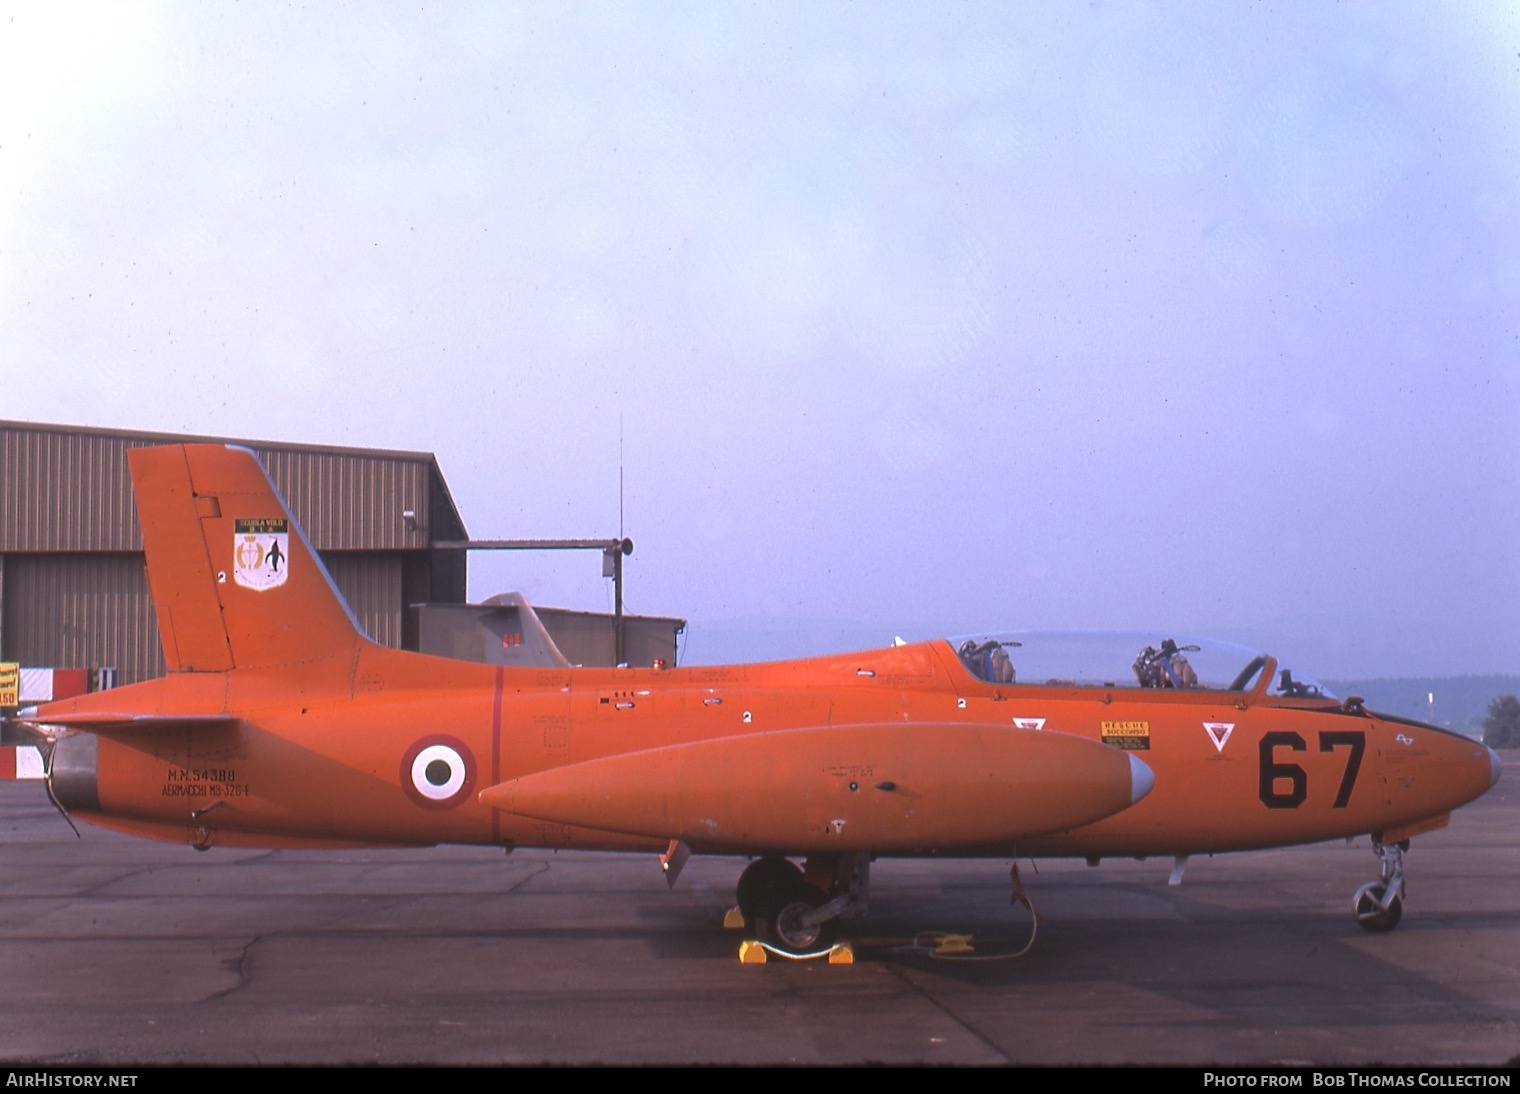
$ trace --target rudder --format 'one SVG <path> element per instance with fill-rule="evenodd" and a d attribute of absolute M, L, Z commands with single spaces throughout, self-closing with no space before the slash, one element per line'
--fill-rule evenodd
<path fill-rule="evenodd" d="M 170 672 L 213 672 L 311 661 L 352 653 L 363 636 L 347 605 L 253 452 L 236 446 L 203 444 L 129 449 L 127 453 L 143 535 L 150 588 L 158 618 L 165 659 Z"/>

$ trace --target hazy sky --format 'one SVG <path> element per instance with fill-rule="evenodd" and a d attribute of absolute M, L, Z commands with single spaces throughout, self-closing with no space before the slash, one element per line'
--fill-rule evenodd
<path fill-rule="evenodd" d="M 615 534 L 622 430 L 630 610 L 689 618 L 688 661 L 768 656 L 977 629 L 1134 627 L 1207 632 L 1268 644 L 1317 675 L 1520 671 L 1520 8 L 1496 3 L 697 4 L 0 4 L 0 418 L 434 451 L 475 537 Z M 542 604 L 604 609 L 611 598 L 596 557 L 474 556 L 472 597 L 517 587 Z"/>

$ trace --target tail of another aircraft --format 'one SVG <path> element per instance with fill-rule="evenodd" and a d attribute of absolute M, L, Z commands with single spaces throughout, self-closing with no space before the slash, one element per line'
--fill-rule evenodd
<path fill-rule="evenodd" d="M 157 613 L 166 664 L 170 672 L 216 672 L 351 656 L 364 638 L 347 605 L 254 454 L 237 446 L 203 444 L 131 449 L 127 452 L 142 529 L 151 595 Z"/>

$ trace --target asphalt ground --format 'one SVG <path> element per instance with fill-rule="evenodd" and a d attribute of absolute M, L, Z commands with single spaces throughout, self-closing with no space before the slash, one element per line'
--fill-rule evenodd
<path fill-rule="evenodd" d="M 1349 895 L 1376 872 L 1367 840 L 1193 860 L 1181 887 L 1167 887 L 1170 861 L 1044 862 L 1021 870 L 1042 922 L 1030 954 L 997 959 L 1024 944 L 1029 918 L 1010 904 L 1005 861 L 879 861 L 872 869 L 872 916 L 849 925 L 857 963 L 738 963 L 739 934 L 720 927 L 743 861 L 695 858 L 670 892 L 653 857 L 452 848 L 326 852 L 191 851 L 86 828 L 76 840 L 35 783 L 0 783 L 0 999 L 0 1060 L 11 1064 L 318 1063 L 884 1063 L 1500 1064 L 1520 1054 L 1520 754 L 1508 754 L 1501 784 L 1442 831 L 1418 838 L 1406 860 L 1408 899 L 1400 928 L 1373 936 L 1353 924 Z M 934 931 L 971 934 L 973 958 L 933 958 L 914 937 Z"/>

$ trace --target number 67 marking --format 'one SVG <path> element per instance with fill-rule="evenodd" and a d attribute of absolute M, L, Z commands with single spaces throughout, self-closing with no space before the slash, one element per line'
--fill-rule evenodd
<path fill-rule="evenodd" d="M 1307 774 L 1299 764 L 1279 762 L 1275 759 L 1275 750 L 1281 746 L 1296 751 L 1305 751 L 1308 745 L 1298 733 L 1289 731 L 1275 731 L 1263 735 L 1259 745 L 1259 798 L 1266 807 L 1274 809 L 1298 808 L 1307 797 Z M 1365 748 L 1365 734 L 1361 731 L 1321 731 L 1318 735 L 1320 753 L 1326 753 L 1343 746 L 1351 749 L 1333 805 L 1337 809 L 1346 807 L 1356 781 Z M 1286 780 L 1290 788 L 1285 792 L 1277 790 L 1278 780 Z"/>

